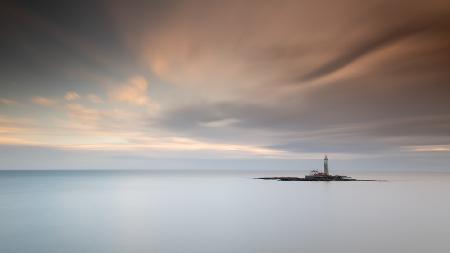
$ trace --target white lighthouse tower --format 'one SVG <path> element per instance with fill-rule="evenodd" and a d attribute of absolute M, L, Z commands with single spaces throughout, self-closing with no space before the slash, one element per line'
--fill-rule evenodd
<path fill-rule="evenodd" d="M 325 175 L 329 175 L 328 164 L 328 160 L 327 155 L 325 155 L 324 162 L 324 173 Z"/>

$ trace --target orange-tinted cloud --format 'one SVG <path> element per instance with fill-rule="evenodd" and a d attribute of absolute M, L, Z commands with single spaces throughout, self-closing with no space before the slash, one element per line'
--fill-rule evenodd
<path fill-rule="evenodd" d="M 32 98 L 32 102 L 35 104 L 43 106 L 52 106 L 58 103 L 57 102 L 57 101 L 53 99 L 48 98 L 39 96 L 36 96 Z"/>
<path fill-rule="evenodd" d="M 0 104 L 7 105 L 13 105 L 19 103 L 16 101 L 11 99 L 1 98 L 0 99 Z"/>
<path fill-rule="evenodd" d="M 140 76 L 136 76 L 131 78 L 123 85 L 113 90 L 110 94 L 110 96 L 113 100 L 130 104 L 132 105 L 141 106 L 147 105 L 150 101 L 148 94 L 148 83 L 146 79 Z"/>
<path fill-rule="evenodd" d="M 81 97 L 77 92 L 73 91 L 69 91 L 65 94 L 64 98 L 65 100 L 70 101 L 76 100 L 80 98 Z"/>
<path fill-rule="evenodd" d="M 98 96 L 94 94 L 89 94 L 85 97 L 91 102 L 94 103 L 99 104 L 104 102 L 103 99 Z"/>

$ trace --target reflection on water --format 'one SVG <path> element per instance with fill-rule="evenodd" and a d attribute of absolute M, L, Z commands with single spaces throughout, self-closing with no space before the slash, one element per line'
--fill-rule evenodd
<path fill-rule="evenodd" d="M 0 252 L 41 252 L 45 253 L 86 252 L 244 252 L 409 252 L 449 252 L 447 239 L 450 232 L 450 174 L 422 174 L 350 175 L 356 178 L 369 178 L 388 179 L 388 182 L 283 182 L 255 180 L 251 177 L 265 176 L 302 175 L 278 172 L 250 173 L 229 173 L 134 171 L 83 171 L 60 172 L 50 171 L 30 172 L 0 172 Z"/>

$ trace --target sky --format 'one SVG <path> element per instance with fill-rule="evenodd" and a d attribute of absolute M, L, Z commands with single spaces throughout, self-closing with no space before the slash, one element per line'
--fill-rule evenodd
<path fill-rule="evenodd" d="M 6 1 L 0 3 L 0 169 L 301 169 L 320 168 L 323 155 L 328 153 L 331 168 L 346 169 L 450 171 L 450 3 L 446 0 L 408 1 L 356 0 L 254 1 L 161 1 Z"/>

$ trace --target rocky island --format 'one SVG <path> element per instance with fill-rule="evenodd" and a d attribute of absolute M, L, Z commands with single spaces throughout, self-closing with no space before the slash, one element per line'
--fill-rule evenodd
<path fill-rule="evenodd" d="M 312 170 L 310 174 L 302 178 L 300 177 L 265 177 L 255 178 L 258 179 L 268 180 L 287 181 L 380 181 L 378 180 L 367 180 L 355 179 L 348 176 L 337 175 L 333 175 L 329 174 L 328 163 L 328 158 L 326 154 L 324 160 L 323 172 L 319 172 L 318 170 Z"/>

